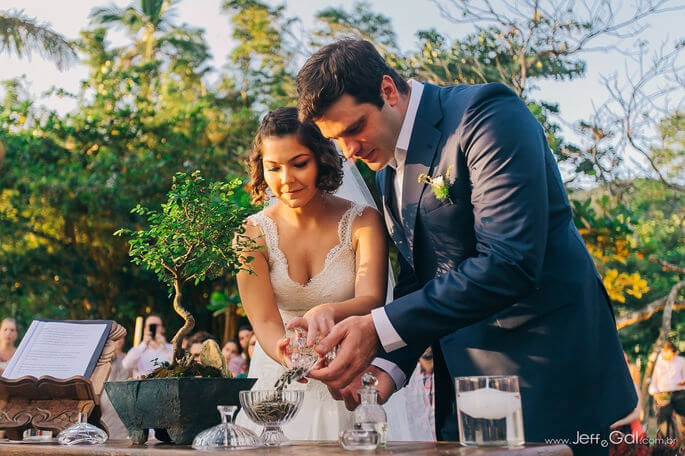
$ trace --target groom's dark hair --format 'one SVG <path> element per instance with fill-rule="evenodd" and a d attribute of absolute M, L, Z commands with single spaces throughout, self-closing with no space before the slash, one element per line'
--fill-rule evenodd
<path fill-rule="evenodd" d="M 382 109 L 384 103 L 380 88 L 383 77 L 387 75 L 391 77 L 399 92 L 403 94 L 409 93 L 409 85 L 383 58 L 369 41 L 352 38 L 345 38 L 321 48 L 307 60 L 297 75 L 297 86 L 299 97 L 298 107 L 299 117 L 302 122 L 313 121 L 323 116 L 328 108 L 338 100 L 342 95 L 347 94 L 355 98 L 358 103 L 371 103 Z"/>

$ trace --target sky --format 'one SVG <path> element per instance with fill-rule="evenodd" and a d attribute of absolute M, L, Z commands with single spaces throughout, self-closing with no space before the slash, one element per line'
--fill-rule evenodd
<path fill-rule="evenodd" d="M 541 81 L 535 84 L 540 88 L 531 93 L 531 98 L 559 103 L 565 135 L 573 139 L 573 125 L 582 119 L 589 119 L 594 112 L 593 105 L 601 104 L 607 95 L 600 78 L 615 72 L 634 71 L 634 65 L 627 61 L 625 55 L 616 51 L 589 52 L 583 56 L 587 63 L 586 76 L 573 81 Z M 469 25 L 456 25 L 443 17 L 435 4 L 429 0 L 369 0 L 373 10 L 391 17 L 401 50 L 406 51 L 417 49 L 418 43 L 415 35 L 418 30 L 435 28 L 445 36 L 454 39 L 465 35 L 473 28 Z M 50 24 L 54 30 L 70 38 L 77 38 L 79 32 L 89 24 L 88 15 L 92 7 L 110 5 L 127 6 L 131 0 L 63 0 L 58 2 L 45 0 L 0 0 L 0 10 L 23 10 L 25 14 Z M 63 72 L 58 71 L 53 63 L 44 60 L 36 53 L 31 60 L 4 53 L 0 55 L 0 81 L 26 74 L 32 95 L 37 96 L 54 86 L 63 88 L 70 92 L 78 92 L 79 81 L 87 77 L 87 68 L 79 64 Z M 220 12 L 221 0 L 182 0 L 177 6 L 176 21 L 203 28 L 213 56 L 213 66 L 218 69 L 225 63 L 233 45 L 228 15 Z M 647 27 L 639 37 L 647 42 L 649 47 L 655 49 L 665 41 L 673 42 L 685 36 L 681 27 L 685 20 L 685 10 L 651 17 L 646 23 Z M 314 12 L 329 6 L 349 8 L 352 3 L 329 0 L 291 0 L 286 3 L 288 16 L 300 17 L 305 28 L 312 28 Z M 40 103 L 65 113 L 74 107 L 73 100 L 54 96 L 41 98 Z M 626 40 L 620 44 L 627 49 L 634 48 L 635 38 Z M 112 42 L 123 39 L 123 33 L 111 34 Z M 274 5 L 282 3 L 269 0 Z M 616 3 L 629 3 L 622 0 Z"/>

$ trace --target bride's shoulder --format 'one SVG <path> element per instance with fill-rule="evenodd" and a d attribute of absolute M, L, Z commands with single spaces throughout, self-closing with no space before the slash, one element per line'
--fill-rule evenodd
<path fill-rule="evenodd" d="M 349 225 L 351 220 L 351 231 L 355 233 L 364 228 L 370 228 L 375 231 L 384 231 L 384 224 L 382 215 L 375 207 L 367 205 L 363 203 L 358 203 L 350 201 L 347 201 L 347 203 L 351 217 L 348 217 L 348 223 Z"/>
<path fill-rule="evenodd" d="M 334 195 L 329 196 L 333 202 L 334 201 L 341 210 L 342 213 L 349 211 L 357 212 L 357 216 L 363 212 L 373 211 L 378 212 L 376 208 L 365 203 L 357 202 Z"/>
<path fill-rule="evenodd" d="M 384 224 L 382 214 L 374 207 L 366 205 L 361 205 L 358 209 L 358 214 L 355 220 L 355 225 L 360 226 L 370 226 L 368 225 L 377 226 L 383 228 Z"/>
<path fill-rule="evenodd" d="M 268 227 L 270 216 L 265 212 L 270 208 L 265 208 L 258 212 L 247 217 L 243 223 L 244 235 L 251 239 L 252 241 L 256 242 L 258 246 L 266 246 L 265 237 Z"/>

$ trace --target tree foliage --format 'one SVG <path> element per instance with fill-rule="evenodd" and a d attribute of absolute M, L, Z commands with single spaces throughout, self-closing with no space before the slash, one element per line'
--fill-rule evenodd
<path fill-rule="evenodd" d="M 238 178 L 227 182 L 206 182 L 197 170 L 191 174 L 177 173 L 174 178 L 167 202 L 161 205 L 161 212 L 137 205 L 131 212 L 146 219 L 148 227 L 140 230 L 120 229 L 113 235 L 128 237 L 130 247 L 129 253 L 133 262 L 155 273 L 160 281 L 167 284 L 174 293 L 174 310 L 186 321 L 172 340 L 174 347 L 174 362 L 186 359 L 181 346 L 183 338 L 188 335 L 195 325 L 194 317 L 182 304 L 182 286 L 191 280 L 196 285 L 203 281 L 249 269 L 248 264 L 254 258 L 240 254 L 246 248 L 254 249 L 254 245 L 244 233 L 243 222 L 252 211 L 235 198 L 234 190 L 242 184 Z"/>
<path fill-rule="evenodd" d="M 667 295 L 683 274 L 662 264 L 683 265 L 683 131 L 681 43 L 669 44 L 648 60 L 644 45 L 631 61 L 631 73 L 605 75 L 606 100 L 598 100 L 595 115 L 575 126 L 581 139 L 565 139 L 557 103 L 539 98 L 536 87 L 543 80 L 573 80 L 589 73 L 583 54 L 599 49 L 605 50 L 640 37 L 646 17 L 679 8 L 674 0 L 647 0 L 619 8 L 609 0 L 583 1 L 435 0 L 436 8 L 455 23 L 468 23 L 474 27 L 459 37 L 448 37 L 435 30 L 419 30 L 415 49 L 400 49 L 391 19 L 364 3 L 318 11 L 315 25 L 308 30 L 282 6 L 260 0 L 225 0 L 221 8 L 235 42 L 226 67 L 216 71 L 209 66 L 209 52 L 202 30 L 176 23 L 174 0 L 137 0 L 126 7 L 102 6 L 92 10 L 91 26 L 82 31 L 78 46 L 90 72 L 75 95 L 56 88 L 52 93 L 77 100 L 77 109 L 65 115 L 37 106 L 26 93 L 23 80 L 5 81 L 0 109 L 0 307 L 25 323 L 35 316 L 66 318 L 114 318 L 128 325 L 137 314 L 153 311 L 167 314 L 167 291 L 156 279 L 160 263 L 149 272 L 129 265 L 127 242 L 110 234 L 121 226 L 132 232 L 145 231 L 147 211 L 129 213 L 131 207 L 158 207 L 177 171 L 189 176 L 197 169 L 210 181 L 224 181 L 229 176 L 245 175 L 244 162 L 260 117 L 269 108 L 296 103 L 295 75 L 304 58 L 320 46 L 349 34 L 371 40 L 389 62 L 405 76 L 441 85 L 501 82 L 519 94 L 545 130 L 551 148 L 562 167 L 574 210 L 574 220 L 595 260 L 619 317 L 633 313 Z M 208 328 L 212 312 L 240 311 L 234 282 L 230 274 L 183 288 L 189 308 Z M 620 330 L 625 347 L 644 353 L 659 334 L 658 317 Z M 107 41 L 113 27 L 125 30 L 127 41 L 116 48 Z M 249 208 L 249 197 L 237 186 L 233 196 L 242 208 Z M 374 173 L 360 163 L 362 175 L 373 190 Z M 673 329 L 683 331 L 685 323 L 674 311 Z"/>
<path fill-rule="evenodd" d="M 53 94 L 78 100 L 78 108 L 64 116 L 37 106 L 27 97 L 23 80 L 7 81 L 0 117 L 0 142 L 4 144 L 5 157 L 0 162 L 0 269 L 0 303 L 25 326 L 35 316 L 66 318 L 113 318 L 129 326 L 138 314 L 155 311 L 168 316 L 166 290 L 156 282 L 153 275 L 128 265 L 126 241 L 111 236 L 118 227 L 134 228 L 142 222 L 140 216 L 128 213 L 134 205 L 158 206 L 171 178 L 179 171 L 190 173 L 198 169 L 212 181 L 243 173 L 241 161 L 257 123 L 257 113 L 243 106 L 232 92 L 220 89 L 209 91 L 202 80 L 207 53 L 191 49 L 192 59 L 185 52 L 161 53 L 149 61 L 141 57 L 136 37 L 119 49 L 108 45 L 106 28 L 96 27 L 82 31 L 79 47 L 91 72 L 76 95 L 55 88 Z M 204 327 L 211 322 L 200 300 L 211 291 L 211 284 L 190 288 L 190 302 L 199 308 Z M 162 48 L 177 35 L 160 35 L 155 49 Z M 249 205 L 249 197 L 240 189 L 244 205 Z M 171 319 L 169 329 L 177 325 Z"/>

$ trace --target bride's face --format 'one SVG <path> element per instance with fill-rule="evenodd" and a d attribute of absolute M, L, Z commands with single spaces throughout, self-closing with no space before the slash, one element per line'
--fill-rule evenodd
<path fill-rule="evenodd" d="M 309 203 L 311 199 L 319 194 L 319 190 L 316 185 L 318 172 L 317 162 L 311 150 L 299 142 L 294 134 L 280 137 L 268 137 L 263 140 L 262 155 L 262 160 L 265 182 L 276 197 L 286 205 L 293 208 L 302 207 Z"/>

